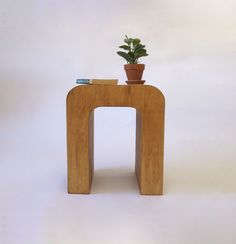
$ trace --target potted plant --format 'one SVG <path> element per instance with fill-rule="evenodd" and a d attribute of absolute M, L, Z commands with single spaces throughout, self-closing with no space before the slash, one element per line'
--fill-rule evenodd
<path fill-rule="evenodd" d="M 148 56 L 148 54 L 146 50 L 144 45 L 141 44 L 141 40 L 137 38 L 130 38 L 126 35 L 124 40 L 125 44 L 118 47 L 121 49 L 123 49 L 123 51 L 118 51 L 117 54 L 124 58 L 127 62 L 124 66 L 128 80 L 128 81 L 125 82 L 128 84 L 142 84 L 145 82 L 142 78 L 143 71 L 145 67 L 144 63 L 143 65 L 138 63 L 139 58 L 146 56 Z"/>

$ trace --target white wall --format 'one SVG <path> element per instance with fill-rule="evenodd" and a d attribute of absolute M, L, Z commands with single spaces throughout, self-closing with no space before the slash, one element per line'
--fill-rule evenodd
<path fill-rule="evenodd" d="M 0 68 L 1 94 L 0 98 L 1 128 L 7 141 L 9 131 L 28 133 L 24 130 L 25 126 L 33 131 L 43 132 L 34 137 L 31 132 L 28 136 L 28 140 L 35 140 L 39 137 L 43 140 L 45 134 L 51 135 L 51 143 L 57 137 L 64 147 L 65 109 L 65 95 L 75 84 L 75 79 L 79 77 L 92 77 L 105 78 L 116 77 L 124 84 L 125 78 L 123 67 L 124 61 L 116 55 L 117 46 L 121 44 L 125 34 L 135 37 L 140 37 L 146 45 L 150 55 L 142 60 L 146 65 L 144 77 L 148 83 L 158 87 L 165 93 L 167 107 L 166 126 L 167 146 L 173 147 L 172 142 L 179 143 L 192 137 L 191 131 L 198 131 L 195 143 L 199 143 L 205 136 L 206 128 L 210 134 L 209 139 L 220 141 L 229 148 L 234 141 L 231 131 L 234 127 L 236 103 L 235 95 L 236 33 L 236 5 L 234 0 L 200 1 L 104 1 L 56 1 L 52 0 L 32 1 L 1 1 L 0 26 L 1 49 Z M 113 117 L 115 110 L 109 110 L 97 113 L 97 120 L 105 116 Z M 119 110 L 129 117 L 133 124 L 134 116 L 127 110 Z M 113 130 L 119 124 L 114 124 Z"/>
<path fill-rule="evenodd" d="M 133 0 L 129 1 L 119 0 L 82 0 L 78 1 L 52 0 L 0 0 L 0 145 L 1 163 L 3 178 L 8 185 L 11 169 L 19 175 L 14 179 L 18 183 L 22 181 L 21 176 L 47 172 L 51 169 L 66 173 L 65 106 L 66 93 L 75 85 L 75 79 L 80 77 L 111 78 L 119 78 L 119 83 L 124 84 L 125 78 L 123 67 L 124 61 L 116 54 L 117 48 L 122 42 L 124 35 L 141 38 L 150 55 L 142 59 L 146 66 L 144 77 L 148 84 L 156 86 L 162 90 L 166 98 L 166 133 L 165 146 L 166 186 L 171 178 L 171 170 L 185 166 L 195 169 L 200 165 L 204 166 L 203 171 L 196 171 L 196 178 L 203 176 L 202 183 L 209 178 L 203 172 L 213 165 L 219 165 L 219 170 L 215 170 L 211 176 L 211 180 L 215 185 L 231 190 L 235 172 L 236 98 L 236 2 L 232 0 Z M 120 162 L 126 164 L 133 163 L 134 123 L 134 110 L 124 109 L 99 109 L 96 114 L 96 153 L 97 167 L 108 167 L 111 156 L 114 165 Z M 191 181 L 188 169 L 186 174 L 179 172 L 176 182 L 182 182 L 182 186 L 187 187 L 184 181 Z M 12 211 L 5 203 L 6 211 Z M 104 151 L 109 148 L 109 157 Z"/>

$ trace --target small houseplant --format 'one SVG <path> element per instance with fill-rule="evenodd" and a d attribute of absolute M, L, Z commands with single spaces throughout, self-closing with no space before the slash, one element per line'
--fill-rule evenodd
<path fill-rule="evenodd" d="M 128 80 L 129 81 L 125 81 L 129 84 L 143 84 L 145 81 L 142 80 L 142 76 L 145 65 L 143 64 L 139 64 L 138 62 L 140 57 L 148 56 L 148 54 L 145 48 L 145 45 L 141 44 L 141 40 L 137 38 L 130 38 L 126 35 L 124 40 L 125 44 L 118 47 L 121 49 L 123 49 L 123 51 L 118 51 L 117 54 L 124 58 L 127 62 L 124 66 Z"/>

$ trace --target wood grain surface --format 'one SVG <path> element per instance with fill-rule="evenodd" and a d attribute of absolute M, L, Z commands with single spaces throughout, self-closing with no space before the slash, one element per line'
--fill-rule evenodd
<path fill-rule="evenodd" d="M 68 193 L 90 193 L 94 169 L 94 110 L 98 107 L 132 107 L 136 109 L 136 145 L 135 168 L 140 194 L 149 195 L 161 195 L 163 192 L 163 164 L 164 142 L 164 120 L 165 100 L 163 95 L 157 88 L 147 85 L 83 85 L 74 87 L 67 96 L 67 147 L 68 173 Z"/>

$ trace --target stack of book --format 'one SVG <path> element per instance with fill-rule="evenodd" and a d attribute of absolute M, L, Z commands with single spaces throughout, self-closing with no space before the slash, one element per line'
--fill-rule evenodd
<path fill-rule="evenodd" d="M 78 84 L 82 84 L 97 85 L 117 85 L 118 83 L 118 79 L 77 79 L 76 82 Z"/>

